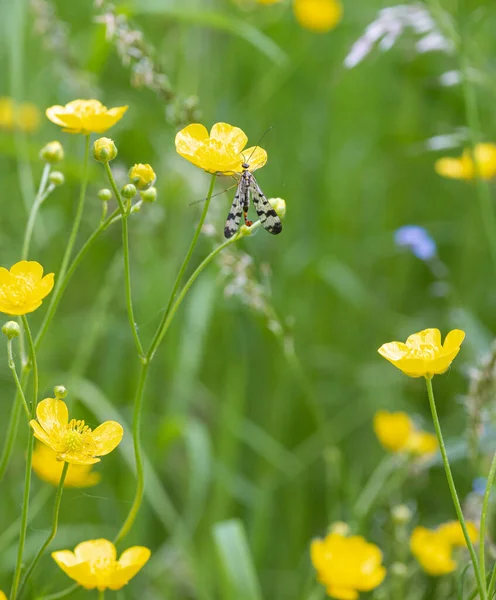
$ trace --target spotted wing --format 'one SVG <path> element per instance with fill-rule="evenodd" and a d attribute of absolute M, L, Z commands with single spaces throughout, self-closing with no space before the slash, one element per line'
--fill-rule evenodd
<path fill-rule="evenodd" d="M 250 190 L 255 208 L 263 227 L 271 234 L 279 234 L 282 230 L 282 222 L 274 209 L 270 204 L 262 191 L 258 185 L 253 175 L 252 174 L 250 184 Z"/>
<path fill-rule="evenodd" d="M 235 196 L 225 225 L 224 234 L 227 239 L 231 238 L 238 230 L 243 212 L 243 208 L 249 201 L 249 187 L 247 181 L 242 176 L 239 181 Z"/>

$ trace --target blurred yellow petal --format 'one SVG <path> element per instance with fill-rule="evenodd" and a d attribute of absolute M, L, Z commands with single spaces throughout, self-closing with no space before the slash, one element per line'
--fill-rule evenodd
<path fill-rule="evenodd" d="M 410 544 L 411 550 L 418 562 L 427 573 L 433 576 L 439 576 L 453 572 L 456 568 L 457 564 L 452 557 L 452 546 L 439 532 L 429 530 L 423 527 L 416 527 L 412 533 Z"/>
<path fill-rule="evenodd" d="M 441 158 L 436 161 L 435 166 L 435 170 L 439 175 L 447 178 L 460 179 L 469 179 L 473 178 L 474 174 L 473 168 L 465 163 L 461 159 L 451 158 Z"/>
<path fill-rule="evenodd" d="M 407 441 L 406 450 L 412 454 L 422 456 L 433 454 L 437 452 L 438 448 L 438 443 L 437 438 L 434 434 L 422 431 L 413 431 Z"/>
<path fill-rule="evenodd" d="M 97 133 L 103 133 L 121 119 L 128 107 L 127 106 L 115 107 L 109 110 L 97 100 L 75 100 L 63 106 L 56 105 L 51 107 L 46 110 L 46 115 L 50 121 L 64 128 L 63 130 L 72 133 L 80 133 L 84 134 Z"/>
<path fill-rule="evenodd" d="M 44 443 L 38 443 L 33 453 L 32 464 L 33 470 L 40 479 L 55 486 L 59 485 L 64 464 L 65 463 L 57 458 L 58 453 Z M 91 465 L 80 465 L 70 464 L 66 476 L 64 483 L 64 487 L 71 488 L 80 488 L 94 486 L 100 481 L 100 474 L 91 471 Z M 35 426 L 39 426 L 35 421 Z"/>
<path fill-rule="evenodd" d="M 466 543 L 460 523 L 457 521 L 451 521 L 438 526 L 437 532 L 450 544 L 456 546 L 465 547 Z M 479 534 L 478 527 L 472 521 L 466 521 L 467 530 L 472 543 L 474 543 L 478 540 Z"/>
<path fill-rule="evenodd" d="M 123 435 L 123 427 L 118 423 L 113 421 L 109 421 L 104 423 L 95 429 L 92 434 L 93 444 L 93 451 L 95 456 L 103 456 L 108 454 L 117 447 L 117 445 L 121 442 Z"/>
<path fill-rule="evenodd" d="M 0 590 L 0 600 L 7 600 L 7 598 L 4 592 Z"/>
<path fill-rule="evenodd" d="M 316 33 L 325 33 L 331 30 L 337 26 L 341 20 L 343 15 L 343 7 L 340 0 L 294 0 L 293 8 L 296 19 L 302 27 Z"/>
<path fill-rule="evenodd" d="M 359 596 L 358 592 L 353 589 L 341 588 L 331 585 L 327 587 L 327 591 L 330 596 L 339 600 L 356 600 Z"/>
<path fill-rule="evenodd" d="M 392 413 L 382 410 L 374 415 L 373 427 L 378 440 L 385 449 L 393 452 L 397 452 L 403 450 L 407 447 L 408 442 L 413 430 L 413 424 L 409 416 L 403 412 L 398 412 Z"/>
<path fill-rule="evenodd" d="M 63 119 L 65 112 L 65 107 L 58 105 L 53 106 L 46 109 L 46 115 L 49 120 L 58 125 L 65 127 L 65 122 Z"/>

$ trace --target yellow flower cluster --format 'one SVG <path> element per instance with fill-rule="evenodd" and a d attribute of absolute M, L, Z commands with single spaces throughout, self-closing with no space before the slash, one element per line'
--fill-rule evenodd
<path fill-rule="evenodd" d="M 30 102 L 22 103 L 16 103 L 11 97 L 0 97 L 0 128 L 8 131 L 17 130 L 23 131 L 27 133 L 32 133 L 38 130 L 40 125 L 40 112 L 36 105 Z"/>
<path fill-rule="evenodd" d="M 475 146 L 473 154 L 469 149 L 465 149 L 460 157 L 456 158 L 448 157 L 444 157 L 436 161 L 435 165 L 435 169 L 438 174 L 447 178 L 471 180 L 477 176 L 476 164 L 477 165 L 480 177 L 486 180 L 493 179 L 496 175 L 496 145 L 491 143 L 482 143 Z"/>
<path fill-rule="evenodd" d="M 416 429 L 414 424 L 410 417 L 404 412 L 400 411 L 396 412 L 390 412 L 382 410 L 375 413 L 373 425 L 376 435 L 382 446 L 387 450 L 393 452 L 402 452 L 420 456 L 427 456 L 435 453 L 438 449 L 438 444 L 436 436 L 431 433 Z"/>
<path fill-rule="evenodd" d="M 410 544 L 411 551 L 424 570 L 430 575 L 435 576 L 439 576 L 453 572 L 457 568 L 457 563 L 453 558 L 453 552 L 456 547 L 465 547 L 466 545 L 461 526 L 458 521 L 452 521 L 439 526 L 436 530 L 431 530 L 424 527 L 416 527 L 411 535 Z M 477 526 L 473 522 L 467 521 L 466 524 L 468 533 L 470 538 L 473 543 L 477 540 L 478 534 Z"/>
<path fill-rule="evenodd" d="M 382 582 L 386 574 L 386 570 L 382 564 L 382 553 L 376 545 L 369 543 L 361 536 L 354 536 L 348 537 L 336 532 L 332 532 L 324 539 L 315 539 L 311 545 L 311 559 L 319 580 L 326 588 L 327 592 L 330 596 L 339 600 L 355 600 L 361 591 L 369 591 L 379 586 Z"/>

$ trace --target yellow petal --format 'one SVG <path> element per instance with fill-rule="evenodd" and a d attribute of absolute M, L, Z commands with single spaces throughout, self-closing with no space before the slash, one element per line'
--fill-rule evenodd
<path fill-rule="evenodd" d="M 394 362 L 402 359 L 408 352 L 408 348 L 405 343 L 397 342 L 391 342 L 383 345 L 378 349 L 379 354 L 391 362 L 395 363 Z"/>
<path fill-rule="evenodd" d="M 108 585 L 109 589 L 114 590 L 120 589 L 129 582 L 129 580 L 136 575 L 150 558 L 151 553 L 149 549 L 144 547 L 132 547 L 124 552 L 118 562 L 122 568 L 113 572 L 108 579 Z"/>
<path fill-rule="evenodd" d="M 368 591 L 374 589 L 380 585 L 384 579 L 386 575 L 386 569 L 382 566 L 377 566 L 372 572 L 365 575 L 362 575 L 358 589 L 362 591 Z"/>
<path fill-rule="evenodd" d="M 409 347 L 417 347 L 421 345 L 430 345 L 437 348 L 441 349 L 441 334 L 439 329 L 433 328 L 429 328 L 416 333 L 411 335 L 407 338 L 406 345 Z"/>
<path fill-rule="evenodd" d="M 75 557 L 73 553 L 66 550 L 64 551 L 53 552 L 51 556 L 62 570 L 72 579 L 87 589 L 94 589 L 97 584 L 97 576 L 92 571 L 90 564 L 87 562 L 79 562 Z"/>
<path fill-rule="evenodd" d="M 343 588 L 337 587 L 333 585 L 329 585 L 327 588 L 327 592 L 332 598 L 336 598 L 338 600 L 356 600 L 359 596 L 358 592 L 351 588 Z"/>
<path fill-rule="evenodd" d="M 65 107 L 58 105 L 53 106 L 46 109 L 46 115 L 49 120 L 56 124 L 60 126 L 65 126 L 64 115 L 65 117 Z"/>
<path fill-rule="evenodd" d="M 43 277 L 39 284 L 36 288 L 36 292 L 39 298 L 42 299 L 46 297 L 52 290 L 54 285 L 54 274 L 50 273 Z"/>
<path fill-rule="evenodd" d="M 11 276 L 10 271 L 3 267 L 0 267 L 0 286 L 3 285 L 9 285 L 12 279 L 12 274 Z"/>
<path fill-rule="evenodd" d="M 37 421 L 31 419 L 30 425 L 36 438 L 46 445 L 52 448 L 56 451 L 58 446 L 56 443 L 54 444 L 52 439 L 42 428 Z M 53 447 L 55 444 L 55 448 Z"/>
<path fill-rule="evenodd" d="M 74 451 L 59 452 L 59 459 L 63 461 L 67 462 L 72 465 L 77 465 L 81 466 L 86 465 L 92 465 L 101 462 L 100 458 L 89 456 L 85 454 L 82 454 L 80 450 Z"/>
<path fill-rule="evenodd" d="M 301 26 L 316 33 L 326 33 L 338 25 L 342 18 L 343 12 L 342 3 L 338 0 L 294 0 L 294 13 L 297 20 Z"/>
<path fill-rule="evenodd" d="M 34 282 L 40 281 L 43 275 L 43 268 L 38 262 L 34 261 L 27 261 L 23 260 L 15 264 L 11 267 L 10 271 L 12 275 L 17 275 L 30 276 L 30 279 Z"/>
<path fill-rule="evenodd" d="M 41 301 L 27 305 L 21 305 L 17 306 L 0 300 L 0 312 L 9 315 L 16 316 L 20 316 L 28 314 L 34 311 L 42 305 Z"/>
<path fill-rule="evenodd" d="M 223 145 L 227 146 L 231 146 L 235 154 L 240 154 L 247 144 L 248 139 L 245 133 L 239 128 L 223 122 L 214 124 L 210 133 L 210 137 L 218 141 Z"/>
<path fill-rule="evenodd" d="M 116 550 L 113 543 L 105 539 L 101 538 L 102 539 L 91 540 L 80 543 L 74 550 L 74 554 L 78 562 L 90 561 L 100 559 L 116 560 Z"/>
<path fill-rule="evenodd" d="M 459 349 L 465 337 L 465 332 L 461 330 L 456 329 L 449 332 L 446 337 L 445 341 L 443 345 L 443 352 L 450 352 L 456 349 Z"/>
<path fill-rule="evenodd" d="M 249 164 L 250 168 L 249 167 L 250 172 L 254 172 L 256 170 L 262 168 L 266 164 L 267 160 L 267 152 L 262 148 L 258 146 L 249 148 L 242 152 L 243 160 L 245 163 Z"/>
<path fill-rule="evenodd" d="M 94 445 L 92 449 L 95 456 L 103 456 L 109 454 L 121 442 L 123 435 L 123 427 L 118 423 L 113 421 L 109 421 L 104 423 L 95 429 L 92 434 L 92 439 Z"/>
<path fill-rule="evenodd" d="M 422 431 L 413 431 L 408 440 L 406 448 L 410 453 L 419 456 L 433 454 L 437 452 L 438 448 L 438 443 L 437 438 L 434 434 Z"/>
<path fill-rule="evenodd" d="M 465 547 L 466 543 L 460 523 L 457 521 L 452 521 L 439 526 L 437 532 L 450 544 L 456 546 Z M 474 544 L 477 540 L 480 532 L 474 522 L 466 521 L 466 525 L 469 536 Z"/>
<path fill-rule="evenodd" d="M 7 598 L 4 592 L 0 590 L 0 600 L 7 600 Z"/>
<path fill-rule="evenodd" d="M 36 408 L 37 419 L 40 425 L 46 433 L 52 440 L 57 441 L 63 436 L 68 422 L 68 412 L 67 405 L 61 400 L 50 398 L 48 398 L 41 401 Z"/>
<path fill-rule="evenodd" d="M 189 125 L 177 133 L 175 139 L 176 151 L 182 156 L 186 158 L 193 156 L 208 137 L 208 130 L 201 124 L 196 124 Z"/>
<path fill-rule="evenodd" d="M 413 424 L 410 418 L 406 413 L 401 411 L 393 413 L 381 410 L 374 415 L 373 426 L 375 432 L 378 439 L 385 449 L 393 452 L 397 452 L 406 449 L 409 440 L 413 430 Z"/>

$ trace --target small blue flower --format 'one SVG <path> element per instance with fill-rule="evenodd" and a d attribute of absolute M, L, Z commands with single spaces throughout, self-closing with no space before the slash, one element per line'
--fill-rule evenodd
<path fill-rule="evenodd" d="M 397 246 L 407 248 L 418 258 L 425 261 L 434 258 L 437 252 L 436 244 L 427 231 L 427 230 L 422 227 L 415 225 L 406 225 L 396 230 L 395 235 L 395 242 Z"/>
<path fill-rule="evenodd" d="M 472 489 L 477 495 L 484 496 L 487 484 L 487 478 L 483 477 L 478 477 L 473 480 L 472 485 Z"/>

